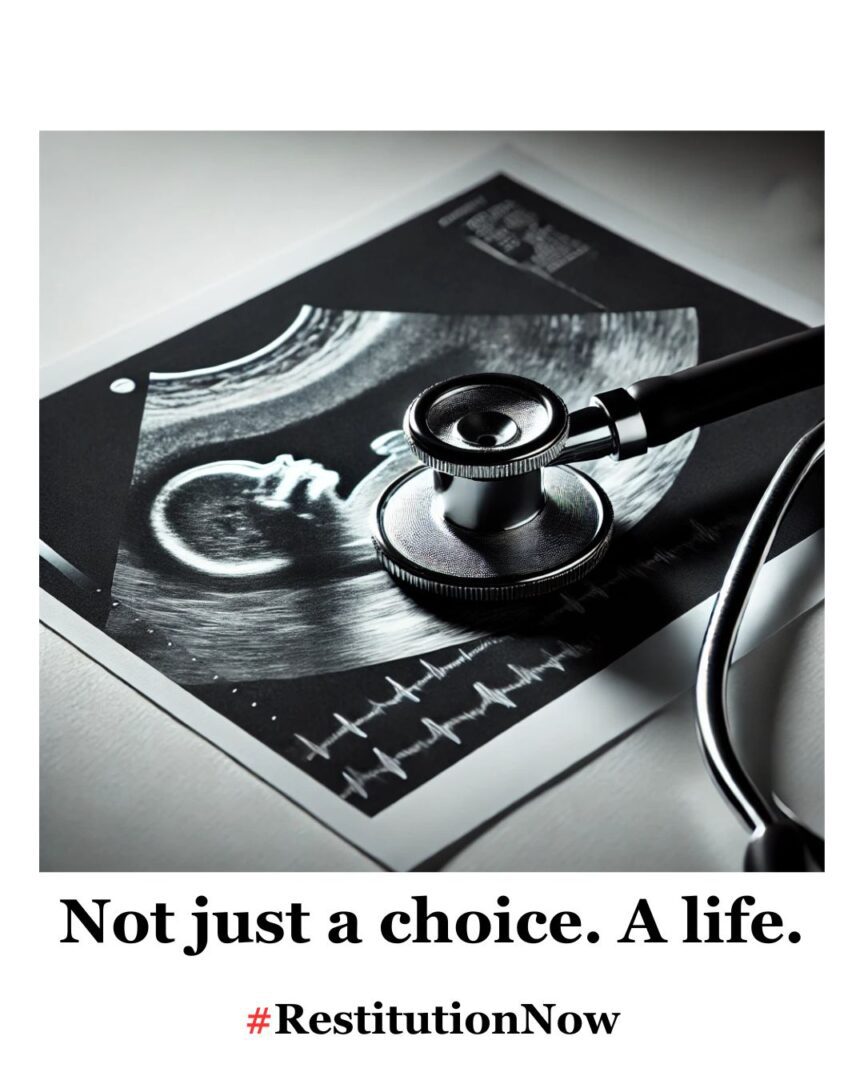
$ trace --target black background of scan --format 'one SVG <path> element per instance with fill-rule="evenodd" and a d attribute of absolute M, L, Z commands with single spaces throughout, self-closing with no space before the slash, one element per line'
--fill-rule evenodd
<path fill-rule="evenodd" d="M 42 585 L 96 625 L 104 625 L 110 585 L 135 457 L 147 371 L 178 371 L 225 362 L 261 347 L 283 332 L 303 303 L 334 308 L 478 314 L 586 312 L 597 309 L 573 293 L 535 275 L 521 272 L 466 243 L 458 226 L 442 229 L 438 218 L 479 191 L 491 202 L 512 197 L 553 225 L 591 245 L 592 253 L 567 266 L 557 277 L 616 311 L 694 306 L 698 310 L 702 361 L 794 331 L 799 324 L 702 278 L 553 203 L 504 177 L 498 177 L 198 326 L 44 399 L 41 406 L 41 537 L 106 591 L 100 597 L 80 592 L 43 563 Z M 661 505 L 618 545 L 614 559 L 621 566 L 684 538 L 688 519 L 723 525 L 721 542 L 701 545 L 684 572 L 664 575 L 662 585 L 639 583 L 621 593 L 620 602 L 592 611 L 590 634 L 596 645 L 589 662 L 575 662 L 564 677 L 532 686 L 520 695 L 519 705 L 473 725 L 459 747 L 444 740 L 417 762 L 408 782 L 389 777 L 372 787 L 362 810 L 374 814 L 625 651 L 717 588 L 737 533 L 774 468 L 794 440 L 822 415 L 822 394 L 814 390 L 704 429 L 687 464 Z M 343 789 L 341 756 L 309 762 L 293 735 L 298 729 L 314 741 L 333 729 L 332 713 L 348 691 L 359 700 L 382 700 L 389 693 L 383 674 L 408 683 L 419 673 L 416 659 L 321 678 L 284 680 L 259 687 L 269 700 L 288 700 L 298 722 L 293 730 L 269 727 L 256 716 L 237 715 L 224 691 L 188 688 L 336 791 Z M 821 481 L 815 480 L 784 529 L 776 549 L 788 546 L 821 524 Z M 376 734 L 376 745 L 390 753 L 406 740 L 397 716 Z M 518 663 L 523 652 L 534 656 L 546 637 L 508 643 L 507 660 Z M 495 684 L 494 652 L 475 660 L 471 676 Z M 139 390 L 127 396 L 108 395 L 108 383 L 121 375 L 138 380 Z M 374 766 L 370 750 L 351 739 L 351 762 L 360 750 L 368 756 L 360 767 Z M 441 664 L 459 652 L 451 649 L 427 658 Z"/>

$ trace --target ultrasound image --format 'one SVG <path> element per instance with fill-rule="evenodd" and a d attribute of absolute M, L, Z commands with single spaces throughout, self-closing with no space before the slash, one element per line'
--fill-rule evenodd
<path fill-rule="evenodd" d="M 243 361 L 180 375 L 152 375 L 143 417 L 128 518 L 113 583 L 114 597 L 172 633 L 172 639 L 224 677 L 241 680 L 322 674 L 404 657 L 471 640 L 483 632 L 420 607 L 377 567 L 368 525 L 376 498 L 390 480 L 416 464 L 399 429 L 402 410 L 414 394 L 430 382 L 466 370 L 517 371 L 555 387 L 571 407 L 583 404 L 597 385 L 618 385 L 695 362 L 698 332 L 693 311 L 572 316 L 451 317 L 326 311 L 307 307 L 277 343 Z M 619 530 L 642 518 L 663 496 L 687 458 L 696 436 L 692 433 L 650 455 L 617 465 L 607 460 L 587 465 L 613 499 Z M 178 650 L 169 669 L 175 678 L 188 682 L 198 675 Z"/>
<path fill-rule="evenodd" d="M 370 520 L 377 497 L 390 480 L 416 464 L 399 427 L 406 404 L 426 385 L 453 374 L 474 371 L 515 371 L 553 387 L 572 409 L 584 404 L 598 386 L 615 386 L 696 363 L 698 328 L 693 310 L 549 316 L 450 316 L 343 311 L 305 307 L 278 340 L 247 357 L 182 373 L 150 374 L 126 519 L 114 576 L 107 631 L 172 678 L 205 696 L 228 695 L 219 707 L 233 716 L 268 717 L 267 740 L 343 795 L 367 807 L 370 785 L 391 801 L 454 760 L 519 717 L 544 683 L 544 695 L 560 692 L 569 661 L 590 651 L 590 644 L 551 638 L 532 655 L 506 631 L 514 613 L 505 607 L 426 605 L 397 586 L 377 564 L 370 538 Z M 686 461 L 697 436 L 693 432 L 649 455 L 618 464 L 606 459 L 586 466 L 607 491 L 615 507 L 617 533 L 624 533 L 657 506 Z M 353 688 L 323 690 L 328 678 L 411 659 L 420 666 L 412 677 L 379 676 L 390 693 L 367 698 L 359 710 Z M 483 682 L 476 662 L 488 650 L 503 658 L 508 679 L 501 685 Z M 370 742 L 370 735 L 396 717 L 399 744 Z M 548 611 L 536 616 L 538 634 L 556 620 Z M 303 690 L 292 708 L 285 687 L 290 681 Z"/>
<path fill-rule="evenodd" d="M 405 407 L 422 388 L 452 375 L 488 370 L 518 373 L 547 384 L 576 409 L 598 391 L 665 373 L 793 332 L 800 324 L 671 262 L 500 174 L 241 303 L 46 395 L 41 404 L 40 581 L 51 597 L 124 648 L 100 660 L 373 855 L 397 842 L 405 862 L 432 853 L 416 810 L 445 798 L 446 836 L 463 835 L 456 766 L 470 754 L 487 816 L 504 810 L 526 786 L 521 761 L 482 756 L 483 747 L 519 724 L 520 743 L 548 761 L 550 777 L 579 763 L 537 740 L 539 712 L 552 706 L 558 721 L 586 727 L 597 752 L 606 742 L 596 717 L 580 716 L 563 694 L 605 669 L 717 590 L 748 516 L 789 445 L 823 415 L 822 393 L 811 391 L 729 419 L 630 461 L 603 460 L 583 466 L 609 494 L 617 519 L 608 555 L 586 579 L 555 595 L 507 605 L 457 603 L 404 593 L 375 562 L 369 516 L 381 490 L 415 462 L 400 431 Z M 822 525 L 821 487 L 816 483 L 797 503 L 777 539 L 783 551 Z M 175 696 L 172 683 L 199 700 Z"/>

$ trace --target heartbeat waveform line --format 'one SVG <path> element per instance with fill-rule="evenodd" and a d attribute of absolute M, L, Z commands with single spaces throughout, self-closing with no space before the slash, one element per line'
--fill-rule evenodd
<path fill-rule="evenodd" d="M 438 724 L 429 718 L 425 717 L 420 720 L 434 736 L 445 737 L 457 744 L 461 744 L 461 738 L 453 732 Z"/>
<path fill-rule="evenodd" d="M 317 744 L 295 732 L 295 736 L 309 751 L 305 759 L 311 762 L 317 755 L 328 760 L 332 746 L 347 734 L 353 734 L 365 739 L 368 735 L 363 729 L 364 725 L 406 700 L 419 703 L 419 695 L 430 682 L 443 680 L 452 672 L 469 663 L 478 655 L 506 638 L 498 635 L 481 640 L 469 650 L 460 648 L 458 657 L 439 667 L 419 659 L 426 673 L 406 688 L 388 676 L 384 677 L 394 690 L 393 696 L 382 702 L 369 701 L 370 707 L 366 713 L 352 721 L 337 713 L 332 714 L 341 726 Z"/>
<path fill-rule="evenodd" d="M 301 734 L 295 732 L 295 736 L 310 752 L 310 757 L 319 756 L 325 759 L 329 759 L 330 755 L 329 750 L 314 743 Z"/>
<path fill-rule="evenodd" d="M 349 767 L 342 774 L 348 785 L 349 789 L 363 799 L 368 799 L 368 794 L 363 784 L 357 777 L 354 770 Z"/>
<path fill-rule="evenodd" d="M 366 784 L 392 774 L 405 781 L 408 777 L 400 763 L 433 746 L 444 737 L 461 745 L 462 740 L 453 729 L 485 715 L 490 707 L 517 708 L 511 696 L 531 683 L 542 682 L 544 673 L 551 670 L 564 671 L 564 658 L 582 658 L 592 652 L 592 645 L 577 646 L 559 641 L 560 649 L 555 654 L 544 650 L 545 661 L 530 668 L 510 663 L 505 666 L 517 677 L 512 684 L 491 688 L 479 681 L 472 684 L 481 704 L 446 721 L 436 721 L 424 716 L 420 721 L 430 734 L 427 738 L 421 738 L 393 755 L 386 755 L 388 765 L 377 747 L 372 749 L 383 765 L 363 772 L 353 769 L 342 771 L 347 785 L 339 795 L 345 800 L 354 794 L 367 799 Z M 649 579 L 659 565 L 674 565 L 684 554 L 697 550 L 705 543 L 716 543 L 721 531 L 691 520 L 692 536 L 670 549 L 660 549 L 634 564 L 619 567 L 602 582 L 592 582 L 583 586 L 578 598 L 561 594 L 561 605 L 540 621 L 539 626 L 554 622 L 568 611 L 584 617 L 593 600 L 608 601 L 611 592 L 628 581 Z M 441 679 L 461 665 L 459 658 L 439 668 L 421 659 L 426 674 L 409 688 L 415 695 L 433 679 Z M 361 719 L 365 724 L 406 698 L 406 688 L 387 678 L 397 691 L 387 703 L 373 703 L 373 708 Z M 507 636 L 486 639 L 471 650 L 459 649 L 463 664 L 468 662 L 485 649 L 508 640 Z M 330 736 L 321 745 L 329 749 L 335 737 Z M 399 766 L 399 772 L 392 767 L 393 762 Z"/>
<path fill-rule="evenodd" d="M 704 525 L 693 519 L 689 520 L 692 536 L 671 548 L 660 549 L 633 564 L 618 567 L 602 581 L 583 582 L 578 597 L 564 593 L 560 594 L 560 605 L 539 620 L 538 627 L 553 624 L 569 613 L 585 617 L 593 601 L 608 601 L 611 591 L 632 580 L 647 580 L 659 566 L 669 566 L 680 560 L 683 556 L 699 549 L 702 545 L 716 543 L 721 529 Z M 388 676 L 384 677 L 394 689 L 393 696 L 383 702 L 370 702 L 370 710 L 352 722 L 337 712 L 333 714 L 341 726 L 318 744 L 296 735 L 307 749 L 306 761 L 311 761 L 316 757 L 329 758 L 329 752 L 334 744 L 349 733 L 365 738 L 367 734 L 362 728 L 405 700 L 419 701 L 418 695 L 433 680 L 442 680 L 485 650 L 510 639 L 510 635 L 499 635 L 484 639 L 470 649 L 460 648 L 458 658 L 439 667 L 422 658 L 418 658 L 426 674 L 406 688 Z"/>
<path fill-rule="evenodd" d="M 397 759 L 386 754 L 376 747 L 373 749 L 376 756 L 385 770 L 394 774 L 403 780 L 407 779 L 407 774 L 400 766 Z"/>
<path fill-rule="evenodd" d="M 480 719 L 494 706 L 517 708 L 512 696 L 532 683 L 542 681 L 543 673 L 550 670 L 564 671 L 564 657 L 580 658 L 590 652 L 590 648 L 577 646 L 558 641 L 561 647 L 557 653 L 550 654 L 544 650 L 547 659 L 531 668 L 518 668 L 508 665 L 517 675 L 516 680 L 504 686 L 491 688 L 478 681 L 472 685 L 479 698 L 479 704 L 445 721 L 437 722 L 424 718 L 422 722 L 430 733 L 428 738 L 421 737 L 413 743 L 392 755 L 386 755 L 377 747 L 372 749 L 382 765 L 365 771 L 346 769 L 342 773 L 347 785 L 339 795 L 344 799 L 350 798 L 352 794 L 368 799 L 366 785 L 390 773 L 405 781 L 409 776 L 402 766 L 403 762 L 431 747 L 442 738 L 461 743 L 454 730 L 460 725 Z"/>
<path fill-rule="evenodd" d="M 414 691 L 410 688 L 405 687 L 389 676 L 385 676 L 385 680 L 392 686 L 396 694 L 397 700 L 407 699 L 419 704 L 419 699 Z"/>
<path fill-rule="evenodd" d="M 363 738 L 367 738 L 367 734 L 355 723 L 350 721 L 339 713 L 333 713 L 335 719 L 349 732 Z"/>

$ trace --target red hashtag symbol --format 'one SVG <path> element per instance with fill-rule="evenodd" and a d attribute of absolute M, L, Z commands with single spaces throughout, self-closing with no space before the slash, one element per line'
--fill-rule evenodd
<path fill-rule="evenodd" d="M 265 1027 L 270 1027 L 269 1021 L 270 1015 L 269 1009 L 266 1006 L 263 1010 L 259 1007 L 251 1014 L 247 1014 L 247 1026 L 249 1033 L 261 1033 Z"/>

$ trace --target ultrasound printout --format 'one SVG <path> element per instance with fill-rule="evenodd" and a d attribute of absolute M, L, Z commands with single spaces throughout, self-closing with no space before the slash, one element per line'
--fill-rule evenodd
<path fill-rule="evenodd" d="M 607 492 L 616 511 L 610 554 L 587 579 L 541 601 L 481 605 L 422 599 L 399 588 L 377 564 L 370 540 L 371 511 L 383 487 L 416 463 L 400 430 L 405 406 L 424 386 L 464 371 L 511 371 L 551 386 L 571 409 L 586 404 L 593 393 L 672 371 L 794 331 L 800 324 L 691 273 L 502 176 L 498 176 L 198 326 L 53 393 L 42 401 L 42 586 L 55 599 L 313 782 L 327 797 L 308 808 L 345 835 L 351 832 L 328 814 L 329 799 L 373 824 L 470 757 L 579 684 L 716 592 L 735 543 L 767 480 L 793 442 L 822 415 L 821 391 L 806 392 L 684 437 L 624 463 L 605 459 L 583 466 Z M 821 491 L 814 477 L 781 532 L 776 551 L 786 550 L 821 526 Z M 505 782 L 491 772 L 486 781 L 499 811 L 514 801 Z M 306 805 L 288 779 L 282 790 Z"/>

